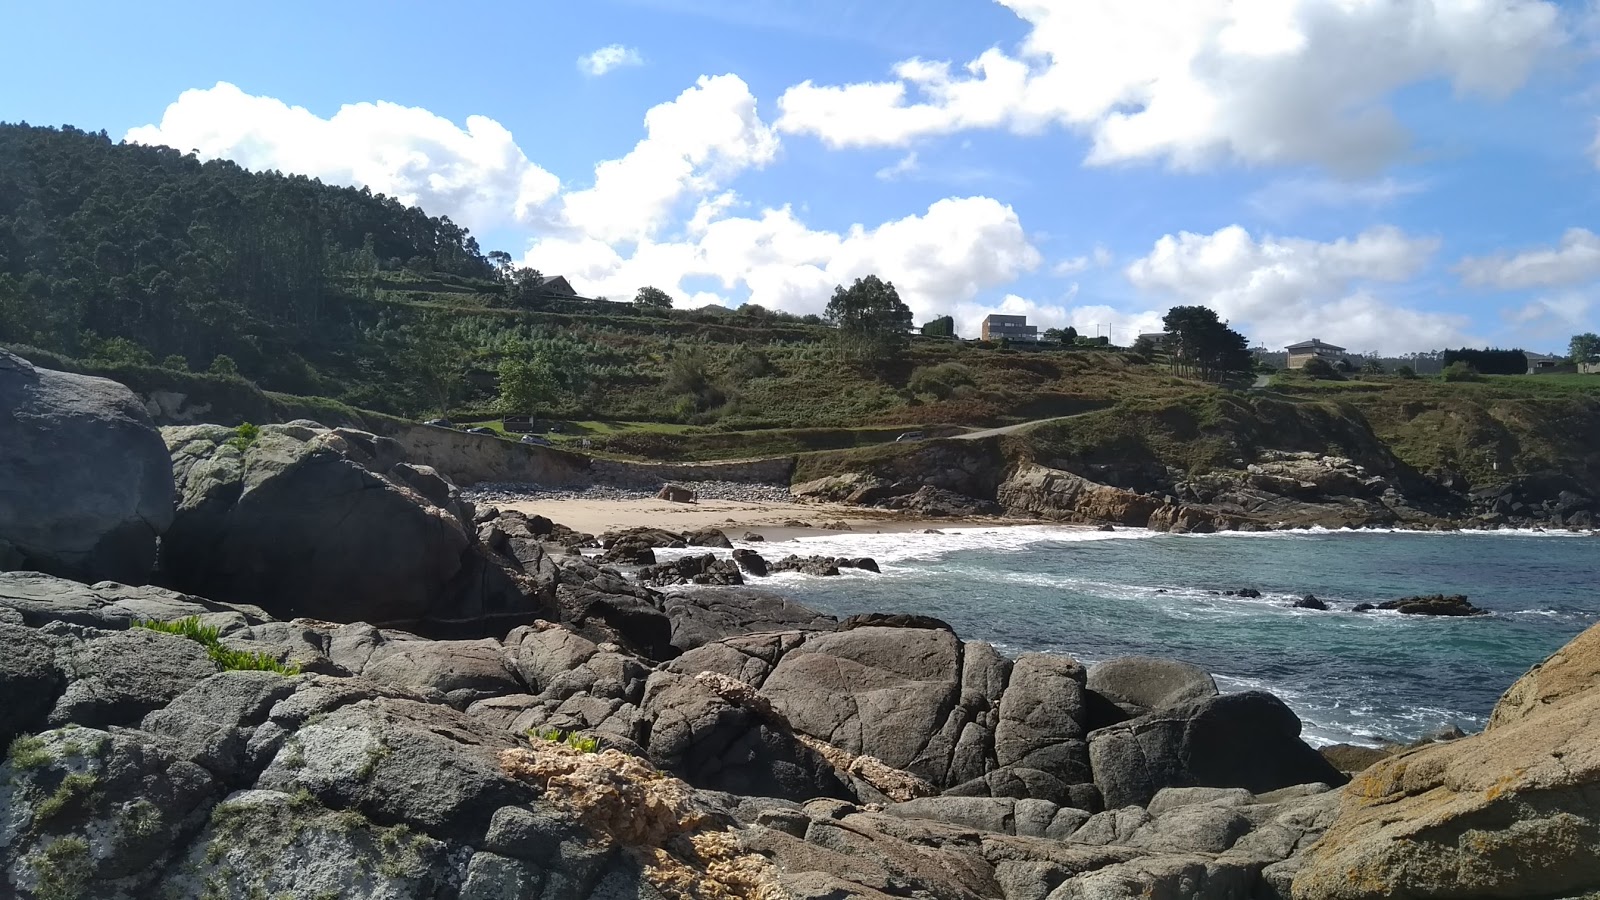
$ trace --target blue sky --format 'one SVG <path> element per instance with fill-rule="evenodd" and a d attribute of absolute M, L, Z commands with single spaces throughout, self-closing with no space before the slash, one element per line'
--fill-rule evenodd
<path fill-rule="evenodd" d="M 1358 350 L 1411 351 L 1469 342 L 1561 350 L 1572 332 L 1600 329 L 1600 18 L 1594 0 L 889 0 L 597 0 L 587 3 L 279 3 L 224 16 L 213 3 L 7 5 L 0 16 L 10 40 L 0 63 L 0 120 L 69 125 L 386 191 L 469 225 L 485 248 L 499 248 L 592 294 L 623 298 L 645 283 L 668 289 L 680 306 L 751 301 L 799 312 L 819 312 L 834 285 L 873 271 L 895 282 L 921 320 L 948 312 L 965 334 L 996 309 L 1127 341 L 1175 303 L 1205 303 L 1269 347 L 1315 336 Z"/>

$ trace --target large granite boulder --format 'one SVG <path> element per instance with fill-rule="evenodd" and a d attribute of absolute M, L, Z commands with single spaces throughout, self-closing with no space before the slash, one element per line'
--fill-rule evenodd
<path fill-rule="evenodd" d="M 670 595 L 665 600 L 665 611 L 672 622 L 672 644 L 680 650 L 687 651 L 711 642 L 737 635 L 768 631 L 831 631 L 837 623 L 833 617 L 776 594 L 752 590 L 689 591 Z"/>
<path fill-rule="evenodd" d="M 0 572 L 0 611 L 15 616 L 18 623 L 37 628 L 53 622 L 111 630 L 127 629 L 136 620 L 170 621 L 193 616 L 225 630 L 269 621 L 270 617 L 262 610 L 251 606 L 219 603 L 153 586 L 132 587 L 112 582 L 103 582 L 90 585 L 33 572 Z"/>
<path fill-rule="evenodd" d="M 782 717 L 774 714 L 770 705 L 747 684 L 711 673 L 688 676 L 659 671 L 651 676 L 641 709 L 650 733 L 649 750 L 653 762 L 696 786 L 742 794 L 804 800 L 820 797 L 847 797 L 851 796 L 825 759 L 797 739 Z"/>
<path fill-rule="evenodd" d="M 1193 700 L 1098 730 L 1089 735 L 1089 753 L 1095 781 L 1108 809 L 1146 805 L 1164 787 L 1239 787 L 1260 793 L 1306 783 L 1343 784 L 1344 776 L 1299 737 L 1302 724 L 1295 714 L 1273 694 L 1252 691 Z"/>
<path fill-rule="evenodd" d="M 295 424 L 263 427 L 252 443 L 238 439 L 233 430 L 210 425 L 165 429 L 180 496 L 177 516 L 161 547 L 161 575 L 171 586 L 216 599 L 257 604 L 279 618 L 307 617 L 342 622 L 362 621 L 443 636 L 501 632 L 536 618 L 555 616 L 549 585 L 504 564 L 478 543 L 471 511 L 436 472 L 405 463 L 395 442 L 360 432 Z"/>
<path fill-rule="evenodd" d="M 943 732 L 961 696 L 961 643 L 952 633 L 934 630 L 866 627 L 842 633 L 816 635 L 785 655 L 762 686 L 762 692 L 798 731 L 853 753 L 874 756 L 893 768 L 905 770 L 938 784 L 946 780 L 950 754 L 962 723 L 937 746 L 930 746 L 930 738 Z"/>
<path fill-rule="evenodd" d="M 1175 660 L 1144 656 L 1127 656 L 1110 659 L 1094 665 L 1088 672 L 1086 687 L 1120 706 L 1146 711 L 1166 709 L 1183 702 L 1215 696 L 1219 693 L 1210 673 L 1197 666 Z"/>
<path fill-rule="evenodd" d="M 1344 790 L 1339 815 L 1324 837 L 1307 852 L 1294 879 L 1294 897 L 1315 900 L 1393 897 L 1570 897 L 1600 890 L 1600 693 L 1591 688 L 1600 683 L 1600 625 L 1591 628 L 1520 679 L 1501 698 L 1484 733 L 1444 744 L 1430 744 L 1380 761 L 1362 773 Z"/>
<path fill-rule="evenodd" d="M 148 581 L 156 557 L 157 539 L 173 521 L 173 477 L 170 457 L 146 410 L 129 389 L 110 380 L 38 368 L 12 354 L 0 350 L 0 486 L 0 569 L 40 571 L 88 582 L 110 580 L 139 585 Z"/>

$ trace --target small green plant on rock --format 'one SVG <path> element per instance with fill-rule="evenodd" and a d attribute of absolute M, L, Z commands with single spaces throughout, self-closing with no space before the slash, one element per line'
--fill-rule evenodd
<path fill-rule="evenodd" d="M 19 771 L 24 771 L 41 768 L 49 764 L 53 758 L 42 738 L 30 735 L 23 735 L 14 739 L 9 749 L 8 759 L 13 768 Z"/>
<path fill-rule="evenodd" d="M 79 900 L 84 897 L 90 878 L 89 845 L 83 838 L 75 836 L 58 838 L 36 856 L 29 858 L 36 880 L 33 893 L 40 900 Z"/>
<path fill-rule="evenodd" d="M 244 422 L 235 429 L 235 435 L 227 441 L 228 445 L 234 447 L 242 453 L 252 445 L 259 437 L 261 433 L 260 427 L 248 422 Z"/>
<path fill-rule="evenodd" d="M 43 823 L 54 819 L 71 809 L 79 806 L 92 795 L 98 785 L 98 780 L 96 776 L 84 773 L 74 773 L 66 776 L 52 795 L 39 803 L 35 810 L 36 821 Z"/>
<path fill-rule="evenodd" d="M 584 736 L 576 732 L 564 732 L 560 729 L 551 727 L 536 729 L 529 729 L 527 734 L 530 740 L 537 739 L 554 743 L 563 743 L 575 750 L 582 753 L 599 753 L 599 742 L 596 738 Z"/>
<path fill-rule="evenodd" d="M 198 617 L 192 616 L 170 622 L 148 621 L 134 621 L 134 627 L 185 637 L 200 643 L 206 650 L 208 655 L 225 671 L 269 671 L 288 676 L 299 675 L 300 669 L 299 665 L 282 663 L 266 653 L 230 649 L 221 643 L 218 628 L 201 623 Z"/>

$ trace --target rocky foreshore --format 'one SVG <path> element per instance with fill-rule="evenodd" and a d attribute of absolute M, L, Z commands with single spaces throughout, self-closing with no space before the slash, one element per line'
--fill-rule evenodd
<path fill-rule="evenodd" d="M 449 480 L 375 435 L 300 422 L 250 431 L 200 425 L 157 432 L 121 386 L 19 366 L 5 357 L 0 381 L 14 414 L 0 421 L 0 475 L 26 474 L 28 488 L 61 503 L 1 509 L 0 661 L 0 896 L 32 900 L 198 898 L 787 898 L 1075 900 L 1567 896 L 1600 887 L 1600 626 L 1511 686 L 1484 734 L 1407 750 L 1347 777 L 1301 739 L 1299 718 L 1268 692 L 1220 693 L 1209 673 L 1179 661 L 1129 656 L 1088 667 L 1063 654 L 1004 655 L 927 616 L 872 614 L 839 621 L 779 596 L 742 587 L 661 594 L 584 548 L 652 550 L 642 535 L 592 536 L 464 497 Z M 172 461 L 166 508 L 147 490 L 118 490 L 115 480 L 154 438 Z M 19 453 L 46 453 L 63 422 L 88 441 L 75 469 L 32 464 Z"/>

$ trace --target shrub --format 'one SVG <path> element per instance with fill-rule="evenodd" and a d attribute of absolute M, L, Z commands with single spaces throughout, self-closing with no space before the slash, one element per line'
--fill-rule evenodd
<path fill-rule="evenodd" d="M 260 436 L 260 427 L 245 421 L 235 429 L 235 435 L 227 441 L 228 445 L 237 449 L 242 453 L 252 445 Z"/>
<path fill-rule="evenodd" d="M 172 354 L 165 357 L 160 364 L 160 368 L 172 371 L 178 371 L 183 372 L 188 370 L 187 360 L 180 354 Z"/>
<path fill-rule="evenodd" d="M 197 617 L 192 616 L 170 622 L 148 621 L 135 621 L 132 626 L 188 638 L 200 644 L 206 649 L 208 656 L 225 671 L 269 671 L 288 676 L 301 673 L 298 665 L 284 664 L 263 652 L 238 651 L 222 645 L 217 627 L 204 625 Z"/>
<path fill-rule="evenodd" d="M 956 393 L 959 388 L 972 386 L 976 383 L 972 371 L 967 367 L 959 363 L 950 362 L 932 366 L 919 367 L 913 371 L 907 383 L 908 390 L 915 394 L 928 394 L 940 399 L 947 399 Z"/>
<path fill-rule="evenodd" d="M 1316 380 L 1328 380 L 1332 381 L 1343 380 L 1343 377 L 1335 367 L 1325 359 L 1313 358 L 1305 363 L 1300 369 L 1301 374 L 1308 378 Z"/>
<path fill-rule="evenodd" d="M 569 747 L 582 753 L 598 753 L 600 744 L 596 738 L 584 736 L 576 732 L 566 732 L 554 727 L 546 727 L 539 729 L 530 729 L 526 733 L 530 740 L 536 739 L 554 743 L 564 743 Z"/>
<path fill-rule="evenodd" d="M 1399 377 L 1407 379 L 1413 379 L 1417 377 L 1417 373 L 1415 372 L 1414 368 L 1409 365 L 1401 365 L 1395 368 L 1393 374 Z"/>
<path fill-rule="evenodd" d="M 208 369 L 209 374 L 228 376 L 236 376 L 240 374 L 237 364 L 229 355 L 219 354 L 213 360 Z"/>
<path fill-rule="evenodd" d="M 1461 360 L 1457 360 L 1444 367 L 1440 378 L 1446 382 L 1470 382 L 1483 380 L 1478 370 L 1469 363 Z"/>

